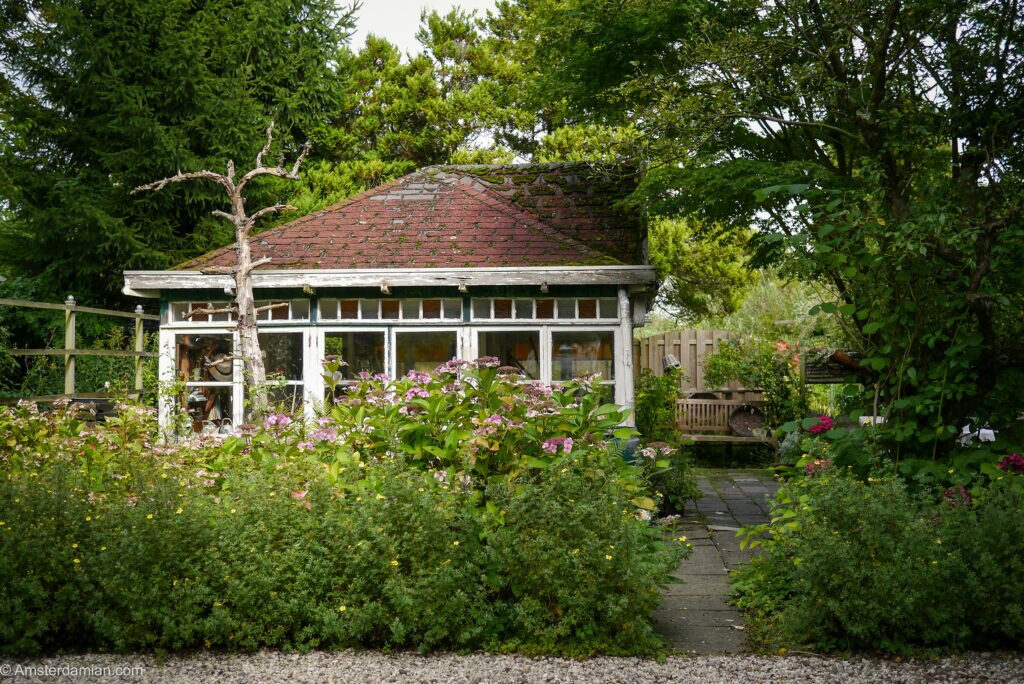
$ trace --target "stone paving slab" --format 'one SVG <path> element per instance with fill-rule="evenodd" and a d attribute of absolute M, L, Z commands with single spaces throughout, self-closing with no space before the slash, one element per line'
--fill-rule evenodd
<path fill-rule="evenodd" d="M 728 572 L 749 560 L 751 551 L 742 549 L 735 533 L 743 526 L 767 522 L 768 499 L 778 486 L 770 476 L 744 471 L 717 470 L 700 477 L 698 483 L 703 498 L 688 506 L 679 530 L 694 547 L 691 554 L 671 576 L 683 580 L 663 587 L 661 603 L 652 615 L 655 627 L 666 639 L 669 645 L 679 651 L 694 654 L 718 654 L 742 652 L 747 645 L 740 612 L 728 602 L 729 587 Z"/>

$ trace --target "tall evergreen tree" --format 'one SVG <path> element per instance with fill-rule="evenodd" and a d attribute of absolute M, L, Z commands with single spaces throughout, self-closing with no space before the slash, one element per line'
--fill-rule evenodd
<path fill-rule="evenodd" d="M 130 189 L 145 181 L 172 174 L 179 168 L 220 168 L 226 159 L 254 157 L 268 119 L 279 121 L 285 148 L 305 139 L 325 113 L 340 107 L 339 51 L 352 25 L 352 8 L 339 11 L 334 0 L 10 0 L 0 11 L 0 156 L 0 264 L 22 290 L 40 298 L 57 298 L 73 292 L 81 302 L 115 301 L 124 268 L 166 268 L 209 247 L 231 242 L 230 232 L 210 219 L 210 211 L 220 205 L 216 192 L 198 185 L 182 186 L 163 194 L 129 198 Z"/>

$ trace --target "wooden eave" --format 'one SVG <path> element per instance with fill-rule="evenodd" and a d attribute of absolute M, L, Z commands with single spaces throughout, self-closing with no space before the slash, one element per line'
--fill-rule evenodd
<path fill-rule="evenodd" d="M 254 289 L 290 288 L 389 287 L 463 286 L 570 285 L 607 285 L 640 286 L 652 285 L 656 282 L 655 267 L 644 265 L 617 265 L 613 266 L 497 267 L 401 269 L 256 270 L 252 276 Z M 233 276 L 192 271 L 126 271 L 123 293 L 130 296 L 157 298 L 163 290 L 230 289 L 234 286 Z"/>

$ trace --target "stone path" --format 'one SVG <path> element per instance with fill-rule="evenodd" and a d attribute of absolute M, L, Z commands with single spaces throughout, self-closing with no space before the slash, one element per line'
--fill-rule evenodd
<path fill-rule="evenodd" d="M 768 498 L 778 487 L 778 483 L 762 471 L 736 470 L 712 470 L 700 475 L 699 483 L 703 496 L 695 505 L 688 506 L 679 529 L 694 546 L 692 555 L 682 563 L 675 575 L 685 582 L 670 585 L 664 590 L 662 602 L 653 614 L 655 626 L 673 648 L 681 652 L 696 654 L 736 653 L 745 650 L 746 640 L 740 612 L 728 603 L 728 571 L 749 559 L 749 552 L 742 550 L 735 532 L 742 526 L 766 522 L 768 518 Z"/>

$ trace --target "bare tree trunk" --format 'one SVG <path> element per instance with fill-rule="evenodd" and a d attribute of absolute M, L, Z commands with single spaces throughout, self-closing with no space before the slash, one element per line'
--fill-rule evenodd
<path fill-rule="evenodd" d="M 236 264 L 227 271 L 234 278 L 235 301 L 231 312 L 235 313 L 245 380 L 254 415 L 259 416 L 266 412 L 268 405 L 266 390 L 266 373 L 258 336 L 257 314 L 260 310 L 255 305 L 252 283 L 252 270 L 269 262 L 269 257 L 253 261 L 249 239 L 258 219 L 275 212 L 296 209 L 289 205 L 279 204 L 261 209 L 250 216 L 246 215 L 243 191 L 246 184 L 256 177 L 268 175 L 297 180 L 299 169 L 311 146 L 306 143 L 290 171 L 283 168 L 283 156 L 276 167 L 263 167 L 263 157 L 269 152 L 272 141 L 273 122 L 266 130 L 267 141 L 257 156 L 255 166 L 236 183 L 234 163 L 230 160 L 227 165 L 227 173 L 223 175 L 208 171 L 182 173 L 133 189 L 132 194 L 146 190 L 160 191 L 168 184 L 190 180 L 206 180 L 218 183 L 227 191 L 231 207 L 231 213 L 217 210 L 213 214 L 232 223 L 235 235 Z"/>

